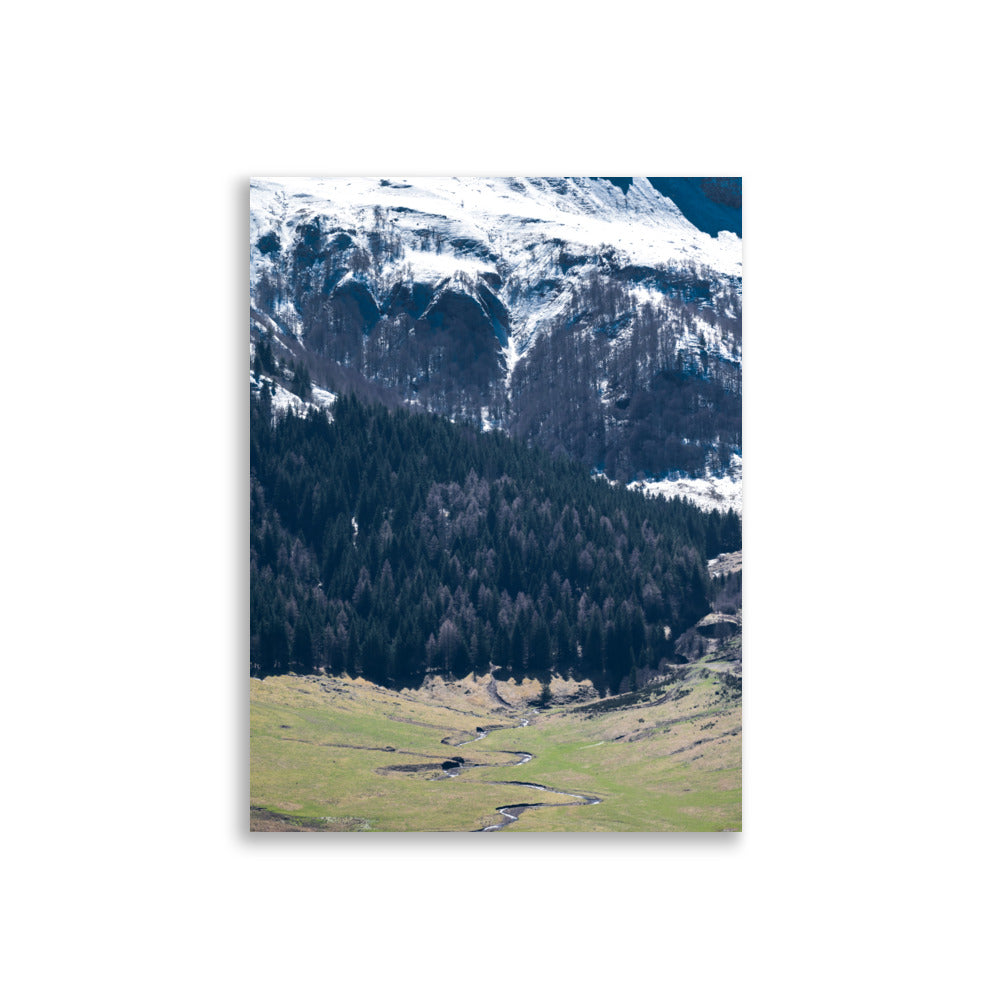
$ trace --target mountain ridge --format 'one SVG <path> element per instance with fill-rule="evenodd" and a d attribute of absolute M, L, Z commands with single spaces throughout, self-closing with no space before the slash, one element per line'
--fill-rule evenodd
<path fill-rule="evenodd" d="M 632 178 L 626 191 L 604 178 L 372 178 L 254 178 L 251 187 L 251 337 L 271 340 L 288 365 L 304 363 L 318 389 L 338 391 L 330 372 L 350 375 L 408 404 L 513 433 L 622 481 L 740 479 L 742 239 L 730 231 L 712 236 L 700 230 L 648 178 Z"/>

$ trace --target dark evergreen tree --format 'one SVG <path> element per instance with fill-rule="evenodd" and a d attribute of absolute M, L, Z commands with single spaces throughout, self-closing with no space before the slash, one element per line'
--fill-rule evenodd
<path fill-rule="evenodd" d="M 632 670 L 656 669 L 672 653 L 663 628 L 679 636 L 723 593 L 705 572 L 707 556 L 741 546 L 737 515 L 708 515 L 683 502 L 649 498 L 596 480 L 567 459 L 555 459 L 511 440 L 432 417 L 368 406 L 349 396 L 339 400 L 331 415 L 276 413 L 263 392 L 251 400 L 251 662 L 256 673 L 318 669 L 361 674 L 381 684 L 418 685 L 429 670 L 459 675 L 499 667 L 545 680 L 554 672 L 592 678 L 601 688 L 631 682 Z"/>

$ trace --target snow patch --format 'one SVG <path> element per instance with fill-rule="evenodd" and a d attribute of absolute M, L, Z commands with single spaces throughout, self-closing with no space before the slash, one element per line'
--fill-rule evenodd
<path fill-rule="evenodd" d="M 742 478 L 708 477 L 701 479 L 683 479 L 655 481 L 635 481 L 627 484 L 627 488 L 640 491 L 649 496 L 662 496 L 668 499 L 676 497 L 688 500 L 701 509 L 709 511 L 714 510 L 724 512 L 732 508 L 742 517 Z"/>
<path fill-rule="evenodd" d="M 495 271 L 494 265 L 473 256 L 457 256 L 453 254 L 419 250 L 406 247 L 403 265 L 410 267 L 415 280 L 436 281 L 443 277 L 449 277 L 461 272 L 475 276 L 483 272 Z"/>
<path fill-rule="evenodd" d="M 336 394 L 328 391 L 314 384 L 313 383 L 312 390 L 313 403 L 317 404 L 317 408 L 328 408 L 334 404 L 338 398 Z"/>
<path fill-rule="evenodd" d="M 250 378 L 251 388 L 258 391 L 270 389 L 272 394 L 271 399 L 272 409 L 276 412 L 284 412 L 290 410 L 300 417 L 311 411 L 328 412 L 333 403 L 338 399 L 336 394 L 312 384 L 312 401 L 306 403 L 301 398 L 267 376 L 257 377 L 251 371 Z"/>
<path fill-rule="evenodd" d="M 273 383 L 272 409 L 277 412 L 292 411 L 299 415 L 304 415 L 308 410 L 308 405 L 297 395 L 292 393 L 279 384 Z"/>

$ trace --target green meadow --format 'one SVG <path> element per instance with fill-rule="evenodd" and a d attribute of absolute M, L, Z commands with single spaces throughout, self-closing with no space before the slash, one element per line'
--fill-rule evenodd
<path fill-rule="evenodd" d="M 358 679 L 286 675 L 250 680 L 250 828 L 255 831 L 305 831 L 411 832 L 471 831 L 509 820 L 496 811 L 507 804 L 544 806 L 521 811 L 495 835 L 534 832 L 740 831 L 741 827 L 742 704 L 738 679 L 695 664 L 670 681 L 619 698 L 593 699 L 538 710 L 536 690 L 509 684 L 499 699 L 489 677 L 428 685 L 418 691 L 392 691 Z M 446 770 L 442 766 L 461 756 L 464 766 Z"/>

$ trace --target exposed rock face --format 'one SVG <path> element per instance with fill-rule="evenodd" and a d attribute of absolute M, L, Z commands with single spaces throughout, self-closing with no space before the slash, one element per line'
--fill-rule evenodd
<path fill-rule="evenodd" d="M 739 616 L 716 613 L 711 613 L 699 621 L 694 627 L 698 634 L 709 639 L 726 639 L 738 633 L 741 628 L 741 620 Z"/>
<path fill-rule="evenodd" d="M 742 551 L 730 553 L 724 553 L 713 559 L 709 560 L 708 565 L 708 569 L 711 576 L 716 577 L 742 571 Z"/>
<path fill-rule="evenodd" d="M 733 232 L 699 228 L 679 210 L 672 197 L 740 215 L 725 184 L 651 184 L 647 178 L 426 178 L 409 181 L 371 178 L 256 179 L 251 186 L 251 337 L 273 339 L 277 357 L 304 361 L 318 386 L 337 392 L 359 388 L 331 383 L 336 370 L 413 405 L 514 433 L 557 453 L 565 453 L 618 481 L 737 473 L 741 442 L 741 241 Z"/>
<path fill-rule="evenodd" d="M 734 669 L 741 670 L 742 613 L 736 615 L 713 612 L 703 618 L 679 637 L 674 650 L 690 662 L 706 657 L 732 662 Z"/>

